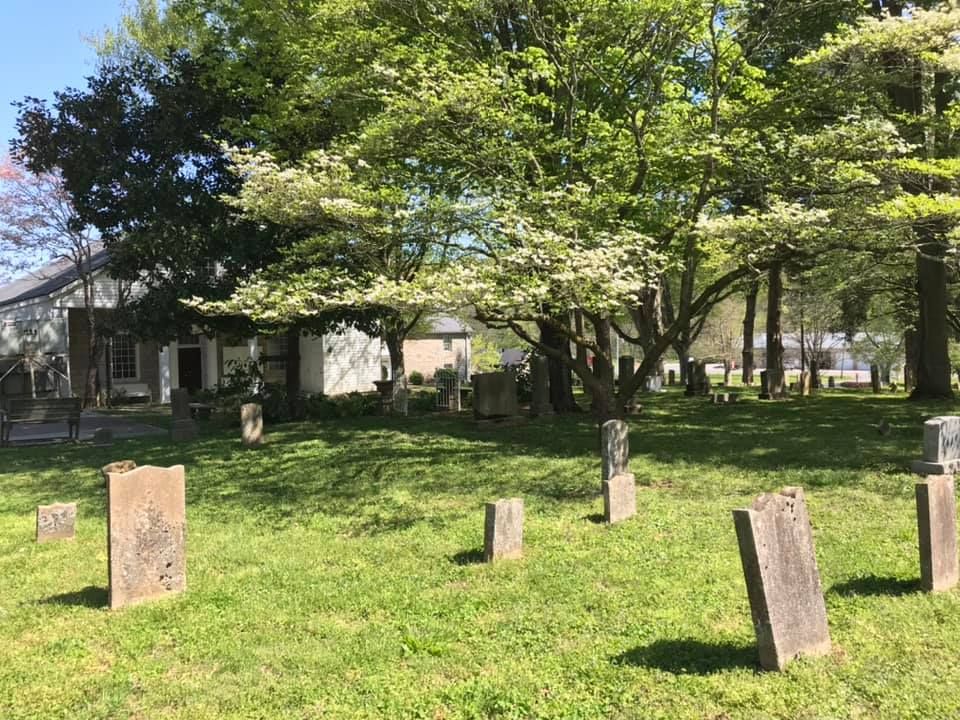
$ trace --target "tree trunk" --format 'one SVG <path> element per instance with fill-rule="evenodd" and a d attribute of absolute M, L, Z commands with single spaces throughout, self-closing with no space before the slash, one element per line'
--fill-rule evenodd
<path fill-rule="evenodd" d="M 754 341 L 757 299 L 759 291 L 759 282 L 752 282 L 746 294 L 745 313 L 743 323 L 742 379 L 743 385 L 753 385 L 755 362 L 754 351 Z"/>
<path fill-rule="evenodd" d="M 101 354 L 102 341 L 98 334 L 98 329 L 93 308 L 88 306 L 86 310 L 87 316 L 87 329 L 89 337 L 86 378 L 83 399 L 83 407 L 89 407 L 96 404 L 99 382 L 99 366 Z"/>
<path fill-rule="evenodd" d="M 408 393 L 407 380 L 404 365 L 404 356 L 403 352 L 404 334 L 395 328 L 385 330 L 384 337 L 390 358 L 391 370 L 391 376 L 393 380 L 393 411 L 398 414 L 407 415 L 408 409 Z"/>
<path fill-rule="evenodd" d="M 904 376 L 904 388 L 909 394 L 916 386 L 917 370 L 919 359 L 918 334 L 915 328 L 908 328 L 904 333 L 904 347 L 905 353 Z"/>
<path fill-rule="evenodd" d="M 594 326 L 596 342 L 601 352 L 594 355 L 593 375 L 600 382 L 602 390 L 591 389 L 591 408 L 601 423 L 609 419 L 623 417 L 625 413 L 624 405 L 617 396 L 612 360 L 612 329 L 609 318 L 591 318 Z"/>
<path fill-rule="evenodd" d="M 946 246 L 934 240 L 921 245 L 917 257 L 917 287 L 919 298 L 919 320 L 917 330 L 917 347 L 918 351 L 916 385 L 910 397 L 916 399 L 949 398 L 953 396 L 951 385 L 950 364 L 948 350 L 948 337 L 947 310 L 948 305 L 947 284 L 947 271 L 944 259 Z"/>
<path fill-rule="evenodd" d="M 725 387 L 730 387 L 731 383 L 732 366 L 732 362 L 729 358 L 724 358 L 723 362 L 724 370 L 724 381 L 723 383 Z"/>
<path fill-rule="evenodd" d="M 548 354 L 548 366 L 550 401 L 556 413 L 576 412 L 580 409 L 574 400 L 573 391 L 572 372 L 569 364 L 560 359 Z M 572 358 L 568 339 L 560 333 L 549 323 L 539 323 L 540 341 L 545 346 L 555 349 L 566 357 Z M 569 315 L 565 320 L 569 324 Z"/>
<path fill-rule="evenodd" d="M 784 350 L 782 336 L 782 302 L 783 288 L 782 265 L 779 261 L 770 266 L 768 274 L 768 297 L 766 327 L 766 370 L 773 371 L 773 375 L 768 372 L 768 391 L 772 397 L 782 397 L 786 394 L 783 359 Z"/>
<path fill-rule="evenodd" d="M 301 380 L 300 329 L 295 325 L 287 329 L 287 351 L 285 377 L 287 394 L 288 410 L 291 418 L 299 420 L 305 416 L 303 399 L 301 395 Z"/>

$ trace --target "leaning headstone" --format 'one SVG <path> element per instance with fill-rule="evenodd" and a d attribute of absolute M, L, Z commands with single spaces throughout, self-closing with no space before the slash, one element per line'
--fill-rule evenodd
<path fill-rule="evenodd" d="M 960 468 L 960 416 L 938 416 L 924 422 L 923 456 L 922 460 L 913 461 L 911 468 L 914 473 L 925 475 L 938 475 L 955 474 Z"/>
<path fill-rule="evenodd" d="M 478 419 L 486 419 L 510 417 L 519 415 L 519 408 L 516 379 L 512 372 L 494 372 L 477 374 L 472 377 L 474 397 L 474 416 Z"/>
<path fill-rule="evenodd" d="M 522 557 L 524 512 L 523 500 L 515 498 L 500 500 L 486 505 L 485 514 L 484 547 L 484 562 L 490 562 L 503 559 L 513 559 Z"/>
<path fill-rule="evenodd" d="M 799 656 L 816 656 L 828 653 L 831 646 L 825 606 L 815 555 L 811 526 L 807 512 L 802 487 L 789 487 L 777 494 L 765 494 L 756 499 L 751 508 L 739 509 L 733 512 L 754 627 L 757 639 L 761 666 L 769 670 L 782 670 L 788 662 Z"/>
<path fill-rule="evenodd" d="M 180 465 L 167 468 L 143 466 L 124 474 L 109 473 L 107 486 L 108 528 L 109 605 L 113 609 L 184 591 L 186 586 L 186 567 L 185 544 L 186 532 L 184 467 Z"/>
<path fill-rule="evenodd" d="M 119 474 L 129 472 L 137 467 L 135 461 L 131 460 L 123 460 L 110 463 L 101 468 L 101 473 L 105 484 L 110 473 Z"/>
<path fill-rule="evenodd" d="M 601 428 L 601 453 L 602 469 L 601 478 L 602 482 L 628 471 L 629 451 L 629 430 L 628 425 L 624 420 L 613 419 L 605 422 Z"/>
<path fill-rule="evenodd" d="M 604 519 L 606 523 L 613 524 L 629 518 L 636 514 L 636 484 L 634 475 L 627 473 L 621 473 L 603 482 Z"/>
<path fill-rule="evenodd" d="M 676 372 L 672 369 L 668 371 L 668 382 L 669 386 L 674 386 L 676 383 Z"/>
<path fill-rule="evenodd" d="M 881 381 L 879 365 L 873 364 L 870 367 L 870 376 L 871 386 L 873 393 L 881 393 Z"/>
<path fill-rule="evenodd" d="M 246 403 L 241 406 L 241 436 L 242 444 L 246 447 L 256 447 L 262 445 L 263 441 L 263 420 L 262 405 L 255 403 Z"/>
<path fill-rule="evenodd" d="M 928 591 L 941 591 L 953 588 L 960 579 L 957 551 L 956 505 L 954 491 L 954 478 L 951 474 L 927 477 L 916 485 L 916 495 L 921 575 L 921 586 Z"/>
<path fill-rule="evenodd" d="M 70 540 L 75 538 L 76 511 L 76 503 L 59 503 L 45 506 L 38 506 L 36 518 L 36 543 L 44 543 L 59 540 Z"/>
<path fill-rule="evenodd" d="M 535 417 L 546 416 L 554 414 L 553 406 L 550 400 L 549 375 L 549 358 L 542 356 L 537 356 L 532 359 L 530 371 L 532 390 L 531 414 Z"/>
<path fill-rule="evenodd" d="M 113 430 L 110 428 L 97 428 L 94 432 L 93 439 L 94 445 L 100 447 L 108 447 L 112 445 L 114 439 Z"/>
<path fill-rule="evenodd" d="M 830 375 L 832 376 L 828 376 L 828 388 L 833 390 L 836 386 L 836 380 L 835 376 Z"/>
<path fill-rule="evenodd" d="M 171 439 L 175 442 L 180 442 L 192 440 L 197 437 L 197 424 L 191 417 L 189 404 L 190 400 L 188 390 L 181 388 L 171 389 L 171 407 L 173 419 L 171 427 Z"/>

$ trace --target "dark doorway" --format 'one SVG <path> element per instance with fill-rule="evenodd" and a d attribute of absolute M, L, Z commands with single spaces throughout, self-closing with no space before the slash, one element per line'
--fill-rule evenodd
<path fill-rule="evenodd" d="M 178 348 L 179 381 L 179 387 L 188 389 L 191 395 L 202 389 L 203 385 L 202 378 L 202 367 L 201 350 L 198 346 L 197 348 Z"/>

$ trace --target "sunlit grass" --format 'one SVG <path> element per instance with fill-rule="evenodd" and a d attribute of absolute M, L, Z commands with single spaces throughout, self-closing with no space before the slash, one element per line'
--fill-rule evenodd
<path fill-rule="evenodd" d="M 913 481 L 905 466 L 920 453 L 922 419 L 952 407 L 915 405 L 896 395 L 829 394 L 813 400 L 717 407 L 673 392 L 644 400 L 645 411 L 631 422 L 632 470 L 639 478 L 638 517 L 614 528 L 601 525 L 596 426 L 585 416 L 500 428 L 478 428 L 467 418 L 363 419 L 273 427 L 261 451 L 241 450 L 237 429 L 207 426 L 199 441 L 177 447 L 157 438 L 119 442 L 111 449 L 65 445 L 0 450 L 0 718 L 488 718 L 954 717 L 960 714 L 960 593 L 920 594 Z M 794 663 L 784 674 L 760 673 L 730 511 L 760 492 L 800 484 L 807 492 L 835 649 L 828 658 Z M 182 597 L 116 612 L 106 611 L 105 495 L 98 466 L 127 456 L 142 464 L 186 464 L 188 491 L 188 593 Z M 525 559 L 493 566 L 478 564 L 485 501 L 514 495 L 526 499 Z M 79 535 L 75 543 L 33 544 L 35 505 L 59 500 L 80 502 Z M 884 417 L 894 426 L 885 438 L 874 427 Z"/>

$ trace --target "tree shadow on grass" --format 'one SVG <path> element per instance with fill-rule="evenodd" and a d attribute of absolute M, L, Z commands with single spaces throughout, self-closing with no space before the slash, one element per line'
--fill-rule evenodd
<path fill-rule="evenodd" d="M 670 640 L 658 640 L 648 645 L 631 649 L 613 658 L 612 664 L 638 666 L 658 669 L 678 675 L 707 675 L 727 670 L 740 669 L 759 670 L 757 651 L 754 645 L 729 642 L 705 642 L 692 639 L 674 639 Z"/>
<path fill-rule="evenodd" d="M 583 520 L 590 522 L 594 524 L 605 524 L 605 516 L 601 513 L 593 513 L 583 516 Z"/>
<path fill-rule="evenodd" d="M 830 589 L 828 593 L 841 596 L 900 596 L 919 592 L 921 589 L 919 580 L 915 579 L 907 580 L 900 578 L 883 576 L 869 575 L 848 580 L 844 582 L 835 584 Z"/>
<path fill-rule="evenodd" d="M 473 549 L 460 552 L 449 557 L 450 561 L 458 565 L 467 565 L 482 564 L 484 561 L 484 554 L 482 549 Z"/>
<path fill-rule="evenodd" d="M 78 591 L 60 594 L 48 597 L 40 600 L 40 604 L 63 605 L 93 608 L 97 609 L 106 607 L 108 603 L 108 592 L 107 588 L 95 586 L 89 586 Z"/>

